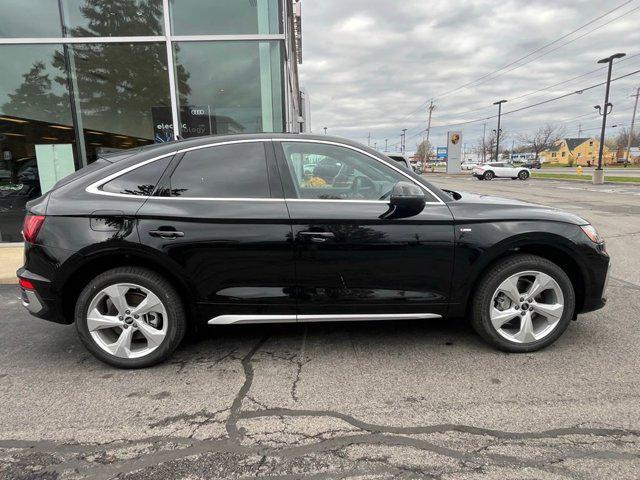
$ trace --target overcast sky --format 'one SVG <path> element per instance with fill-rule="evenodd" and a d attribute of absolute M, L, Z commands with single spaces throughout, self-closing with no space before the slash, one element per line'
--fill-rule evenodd
<path fill-rule="evenodd" d="M 420 131 L 426 128 L 427 101 L 435 96 L 437 108 L 433 116 L 432 144 L 446 145 L 446 130 L 462 130 L 468 149 L 483 135 L 483 122 L 456 127 L 446 127 L 452 123 L 483 119 L 498 113 L 493 101 L 507 98 L 506 112 L 600 83 L 607 78 L 604 69 L 552 88 L 548 87 L 599 68 L 596 60 L 617 52 L 626 52 L 629 58 L 614 67 L 614 78 L 640 69 L 640 0 L 537 0 L 303 0 L 303 38 L 304 62 L 301 68 L 301 84 L 309 91 L 312 107 L 312 129 L 317 133 L 327 126 L 330 133 L 366 143 L 369 132 L 382 150 L 386 138 L 391 146 L 397 144 L 402 128 L 409 128 L 407 149 L 412 152 L 422 137 Z M 581 94 L 503 117 L 508 147 L 516 136 L 546 123 L 565 124 L 569 136 L 577 136 L 579 123 L 583 125 L 583 136 L 597 135 L 599 120 L 593 106 L 604 101 L 604 86 Z M 633 106 L 631 95 L 640 83 L 640 73 L 612 84 L 612 98 L 615 108 L 610 125 L 630 125 Z M 479 83 L 445 95 L 452 90 L 485 76 L 554 41 L 625 3 L 626 5 L 564 39 L 496 74 L 488 76 Z M 496 127 L 496 119 L 486 120 L 488 132 Z"/>

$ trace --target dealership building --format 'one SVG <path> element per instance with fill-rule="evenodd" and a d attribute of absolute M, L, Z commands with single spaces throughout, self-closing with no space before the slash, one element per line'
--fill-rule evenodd
<path fill-rule="evenodd" d="M 3 0 L 0 21 L 0 242 L 21 242 L 20 229 L 26 201 L 44 194 L 57 180 L 95 160 L 99 155 L 179 138 L 261 132 L 305 132 L 305 102 L 298 83 L 298 64 L 302 62 L 300 0 Z"/>

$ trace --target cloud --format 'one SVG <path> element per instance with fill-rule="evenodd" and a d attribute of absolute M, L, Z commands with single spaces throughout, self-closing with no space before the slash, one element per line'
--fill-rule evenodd
<path fill-rule="evenodd" d="M 640 0 L 635 1 L 575 34 L 526 59 L 533 62 L 519 68 L 509 67 L 499 75 L 491 75 L 473 86 L 442 95 L 474 80 L 483 77 L 581 26 L 616 6 L 596 0 L 471 0 L 452 2 L 448 0 L 305 0 L 303 7 L 305 61 L 301 68 L 301 83 L 309 91 L 312 105 L 313 130 L 320 132 L 325 125 L 330 133 L 365 142 L 369 132 L 380 146 L 389 138 L 391 144 L 398 143 L 401 129 L 409 128 L 408 148 L 414 148 L 426 126 L 426 104 L 430 98 L 437 97 L 431 136 L 437 144 L 446 141 L 447 124 L 485 118 L 496 114 L 492 102 L 504 98 L 511 101 L 504 107 L 507 112 L 604 81 L 607 71 L 601 70 L 553 88 L 546 87 L 598 69 L 597 60 L 621 50 L 632 57 L 615 66 L 614 77 L 640 69 L 640 31 L 637 27 Z M 511 138 L 546 123 L 566 123 L 567 132 L 577 132 L 579 123 L 586 129 L 599 124 L 593 105 L 603 102 L 604 88 L 599 88 L 563 100 L 505 116 L 503 124 Z M 612 97 L 615 107 L 611 124 L 629 124 L 633 105 L 629 96 L 640 81 L 640 74 L 613 83 Z M 461 128 L 467 145 L 474 144 L 483 131 L 484 120 Z M 495 119 L 487 120 L 487 129 L 495 128 Z M 605 26 L 599 27 L 618 16 L 622 17 Z"/>

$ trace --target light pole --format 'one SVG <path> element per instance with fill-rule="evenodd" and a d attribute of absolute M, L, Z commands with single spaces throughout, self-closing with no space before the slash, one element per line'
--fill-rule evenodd
<path fill-rule="evenodd" d="M 612 73 L 612 69 L 614 60 L 622 58 L 627 55 L 624 53 L 617 53 L 611 56 L 597 61 L 598 64 L 608 64 L 608 71 L 605 95 L 605 100 L 604 109 L 597 105 L 596 108 L 603 117 L 603 119 L 599 149 L 598 166 L 593 175 L 593 184 L 600 185 L 604 183 L 603 160 L 607 117 L 613 108 L 613 105 L 609 102 L 610 92 L 610 88 Z"/>
<path fill-rule="evenodd" d="M 405 128 L 406 129 L 402 129 L 401 142 L 401 151 L 403 155 L 405 154 L 406 144 L 406 133 L 407 129 Z"/>
<path fill-rule="evenodd" d="M 635 124 L 636 114 L 637 112 L 638 102 L 640 95 L 640 87 L 637 88 L 637 93 L 631 97 L 635 97 L 635 103 L 632 120 L 630 129 L 625 160 L 625 168 L 629 164 L 630 160 L 630 155 Z"/>
<path fill-rule="evenodd" d="M 385 152 L 388 152 L 388 139 L 385 139 Z"/>
<path fill-rule="evenodd" d="M 501 127 L 501 118 L 502 104 L 507 103 L 507 100 L 501 100 L 493 103 L 495 104 L 493 105 L 498 105 L 499 112 L 498 113 L 498 118 L 497 129 L 495 130 L 496 134 L 496 161 L 499 161 L 499 153 L 500 137 L 502 132 Z"/>
<path fill-rule="evenodd" d="M 326 136 L 327 134 L 328 127 L 327 129 L 327 127 L 323 127 L 324 131 L 324 135 Z"/>

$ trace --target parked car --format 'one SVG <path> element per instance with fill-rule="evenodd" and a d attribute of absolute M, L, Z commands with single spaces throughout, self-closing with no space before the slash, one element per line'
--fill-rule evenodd
<path fill-rule="evenodd" d="M 397 163 L 401 165 L 402 167 L 411 171 L 414 171 L 410 162 L 404 155 L 386 153 L 385 155 L 392 160 Z"/>
<path fill-rule="evenodd" d="M 523 165 L 525 168 L 532 169 L 540 169 L 542 168 L 542 164 L 540 160 L 528 160 L 530 161 L 526 161 Z"/>
<path fill-rule="evenodd" d="M 23 304 L 32 315 L 62 324 L 74 324 L 82 342 L 96 358 L 117 367 L 138 368 L 153 365 L 171 356 L 189 328 L 197 333 L 202 326 L 370 320 L 421 320 L 469 316 L 476 331 L 489 343 L 507 352 L 534 352 L 555 342 L 578 314 L 599 309 L 604 305 L 610 260 L 601 237 L 585 219 L 554 209 L 517 201 L 442 190 L 383 155 L 350 141 L 325 136 L 264 134 L 193 139 L 146 147 L 132 155 L 102 159 L 60 181 L 45 195 L 28 203 L 24 222 L 25 264 L 17 271 Z M 310 156 L 322 166 L 343 165 L 348 181 L 311 185 L 302 170 Z"/>
<path fill-rule="evenodd" d="M 477 163 L 467 162 L 463 162 L 461 165 L 461 170 L 466 171 L 471 171 L 478 167 L 478 165 Z"/>
<path fill-rule="evenodd" d="M 503 162 L 494 162 L 477 166 L 473 171 L 473 176 L 480 180 L 492 180 L 495 178 L 507 178 L 523 180 L 527 180 L 530 178 L 531 174 L 529 169 L 525 167 L 517 167 L 511 163 Z"/>

